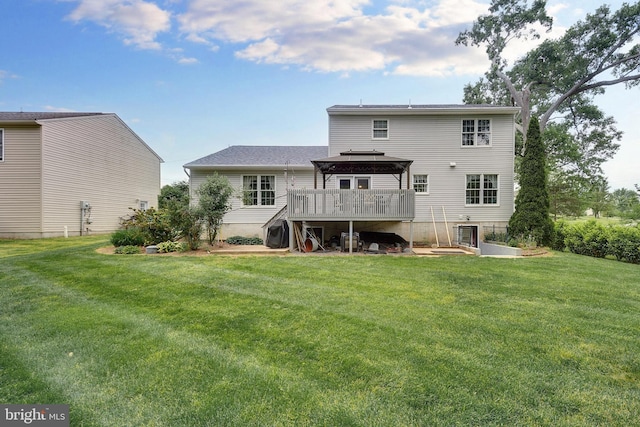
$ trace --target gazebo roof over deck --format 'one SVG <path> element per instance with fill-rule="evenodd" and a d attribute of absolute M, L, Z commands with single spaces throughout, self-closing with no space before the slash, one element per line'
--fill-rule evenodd
<path fill-rule="evenodd" d="M 326 175 L 345 174 L 381 174 L 398 175 L 399 182 L 403 173 L 408 172 L 409 168 L 413 161 L 405 159 L 387 156 L 383 153 L 375 150 L 371 151 L 354 151 L 350 150 L 341 153 L 337 156 L 311 161 L 314 165 L 315 169 L 323 174 L 323 188 L 326 181 Z M 318 186 L 314 179 L 314 186 Z"/>
<path fill-rule="evenodd" d="M 400 175 L 406 171 L 413 161 L 405 159 L 387 156 L 383 152 L 375 151 L 352 151 L 341 152 L 339 156 L 337 156 L 311 161 L 319 171 L 325 175 L 342 174 L 359 174 L 363 173 L 378 174 L 395 174 Z"/>

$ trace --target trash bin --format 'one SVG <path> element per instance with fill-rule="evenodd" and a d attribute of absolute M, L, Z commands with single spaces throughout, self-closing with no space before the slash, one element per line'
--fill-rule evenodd
<path fill-rule="evenodd" d="M 353 232 L 351 241 L 349 241 L 349 232 L 341 232 L 341 250 L 348 253 L 350 246 L 352 251 L 358 251 L 360 244 L 359 232 Z"/>

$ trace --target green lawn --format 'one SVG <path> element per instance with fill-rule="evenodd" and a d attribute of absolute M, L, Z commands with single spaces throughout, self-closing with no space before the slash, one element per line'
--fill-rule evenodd
<path fill-rule="evenodd" d="M 568 254 L 521 259 L 496 259 L 467 256 L 428 258 L 404 256 L 228 256 L 182 257 L 98 254 L 94 248 L 108 244 L 105 236 L 39 241 L 0 241 L 0 403 L 69 403 L 72 426 L 463 426 L 476 425 L 621 426 L 640 425 L 640 266 Z"/>

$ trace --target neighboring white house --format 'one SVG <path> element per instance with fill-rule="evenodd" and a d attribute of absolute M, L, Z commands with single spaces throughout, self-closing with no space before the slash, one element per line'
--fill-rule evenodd
<path fill-rule="evenodd" d="M 287 147 L 299 151 L 298 161 L 307 161 L 296 165 L 294 182 L 285 157 L 272 157 L 263 153 L 275 153 L 284 147 L 232 147 L 186 165 L 191 171 L 191 188 L 195 189 L 207 173 L 216 172 L 229 176 L 233 185 L 245 194 L 245 200 L 240 196 L 235 200 L 233 209 L 224 219 L 225 226 L 242 235 L 260 235 L 260 227 L 285 207 L 283 214 L 291 224 L 302 222 L 322 230 L 324 239 L 350 230 L 395 232 L 410 241 L 424 241 L 446 245 L 458 242 L 476 246 L 486 227 L 505 227 L 514 209 L 514 158 L 515 118 L 518 108 L 486 105 L 337 105 L 327 109 L 329 120 L 329 147 Z M 227 159 L 218 163 L 206 160 L 223 156 Z M 242 159 L 263 158 L 257 165 Z M 326 149 L 326 157 L 319 151 Z M 254 195 L 247 199 L 247 191 Z"/>
<path fill-rule="evenodd" d="M 93 233 L 106 233 L 116 230 L 120 224 L 120 218 L 130 213 L 129 208 L 144 208 L 157 206 L 157 197 L 160 191 L 160 170 L 161 158 L 115 114 L 99 113 L 6 112 L 0 112 L 0 238 L 36 238 Z"/>

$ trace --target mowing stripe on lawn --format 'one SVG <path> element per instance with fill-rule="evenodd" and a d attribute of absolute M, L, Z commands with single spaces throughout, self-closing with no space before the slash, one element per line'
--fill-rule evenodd
<path fill-rule="evenodd" d="M 369 405 L 381 403 L 365 392 L 355 397 L 322 387 L 292 371 L 264 363 L 253 357 L 222 349 L 210 340 L 156 322 L 146 313 L 133 313 L 116 304 L 104 304 L 56 283 L 44 282 L 36 273 L 12 270 L 10 283 L 3 287 L 2 300 L 16 304 L 4 312 L 0 325 L 3 336 L 9 338 L 22 359 L 37 370 L 37 377 L 45 381 L 67 398 L 72 407 L 95 407 L 97 412 L 88 416 L 97 416 L 108 408 L 109 418 L 99 420 L 101 425 L 117 425 L 124 419 L 134 425 L 176 425 L 193 416 L 193 408 L 202 408 L 206 418 L 214 424 L 218 421 L 240 423 L 243 419 L 280 418 L 271 411 L 286 409 L 289 396 L 295 396 L 297 403 L 286 411 L 288 421 L 307 419 L 345 421 L 359 419 L 359 413 L 370 412 Z M 188 394 L 174 395 L 172 383 L 192 383 Z M 94 335 L 113 351 L 124 345 L 129 351 L 125 354 L 100 348 L 87 334 Z M 250 413 L 240 403 L 248 399 L 260 400 L 264 405 L 251 408 Z M 393 420 L 383 413 L 375 419 L 386 424 Z M 139 344 L 133 348 L 126 344 L 132 341 Z M 163 380 L 159 370 L 168 374 Z M 11 316 L 12 308 L 20 313 Z M 206 413 L 217 407 L 216 413 Z M 301 401 L 305 403 L 305 407 L 298 406 Z M 32 283 L 25 287 L 19 283 Z"/>
<path fill-rule="evenodd" d="M 284 257 L 272 258 L 103 256 L 81 248 L 15 257 L 0 266 L 0 328 L 5 343 L 2 351 L 19 360 L 56 394 L 72 398 L 72 417 L 90 425 L 123 425 L 130 416 L 132 425 L 536 425 L 633 424 L 639 414 L 640 376 L 637 335 L 640 330 L 638 288 L 628 284 L 639 279 L 637 265 L 611 269 L 606 261 L 594 260 L 600 269 L 587 268 L 580 258 L 562 254 L 546 260 L 424 259 L 405 257 Z M 12 396 L 10 391 L 0 389 L 0 396 Z"/>

